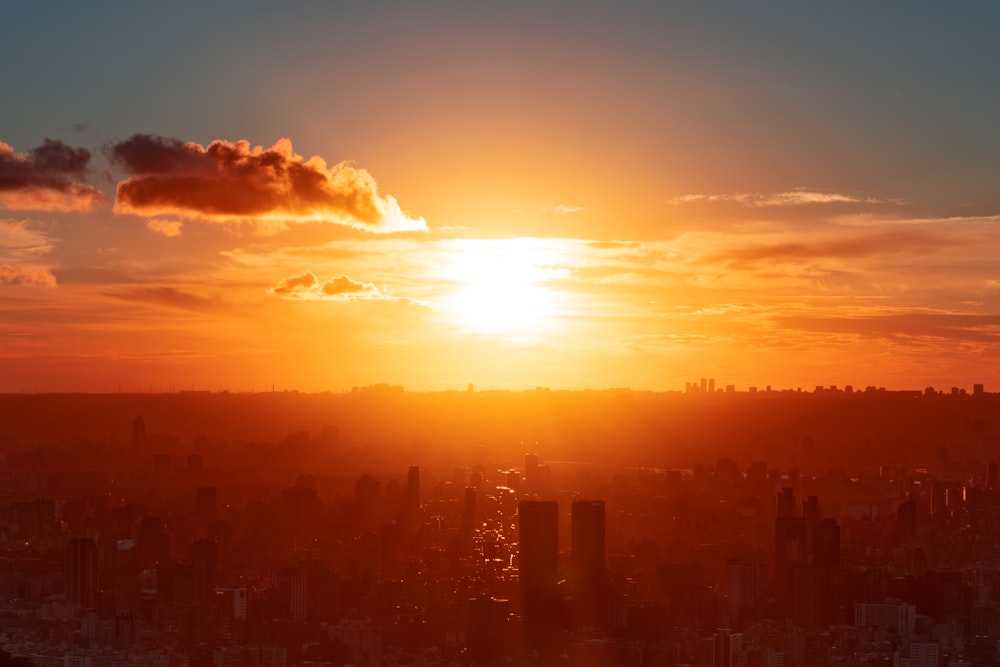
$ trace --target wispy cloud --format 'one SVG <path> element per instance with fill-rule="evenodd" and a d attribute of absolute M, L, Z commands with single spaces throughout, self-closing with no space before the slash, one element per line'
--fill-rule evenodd
<path fill-rule="evenodd" d="M 848 236 L 817 238 L 811 241 L 805 238 L 779 243 L 759 243 L 730 248 L 717 255 L 709 256 L 708 261 L 727 261 L 732 266 L 747 265 L 757 262 L 792 261 L 805 261 L 821 258 L 834 258 L 848 260 L 879 255 L 927 252 L 954 243 L 935 235 L 910 232 L 889 232 L 869 234 L 852 234 Z"/>
<path fill-rule="evenodd" d="M 668 202 L 674 205 L 705 203 L 731 203 L 749 207 L 776 207 L 830 204 L 857 203 L 874 204 L 887 203 L 886 200 L 829 192 L 798 189 L 789 191 L 770 193 L 758 193 L 690 194 L 675 197 Z"/>
<path fill-rule="evenodd" d="M 16 153 L 13 148 L 0 141 L 0 207 L 16 210 L 55 211 L 91 211 L 104 202 L 104 196 L 86 181 L 85 174 L 90 158 L 90 152 L 84 148 L 74 148 L 58 140 L 46 139 L 42 145 L 23 153 Z"/>
<path fill-rule="evenodd" d="M 275 285 L 268 289 L 268 293 L 276 295 L 284 299 L 297 300 L 399 300 L 399 298 L 385 292 L 371 283 L 355 280 L 343 275 L 322 282 L 310 270 L 281 280 Z"/>
<path fill-rule="evenodd" d="M 55 278 L 49 270 L 41 267 L 10 265 L 0 265 L 0 284 L 13 285 L 33 285 L 49 287 L 56 287 L 56 282 Z"/>
<path fill-rule="evenodd" d="M 563 204 L 553 205 L 555 206 L 544 207 L 540 210 L 545 213 L 550 213 L 563 215 L 581 212 L 585 210 L 585 208 L 581 206 L 574 206 Z"/>
<path fill-rule="evenodd" d="M 183 223 L 180 221 L 153 219 L 147 222 L 147 228 L 156 233 L 168 237 L 177 237 L 182 235 L 183 231 Z"/>
<path fill-rule="evenodd" d="M 209 298 L 167 286 L 150 286 L 116 292 L 108 292 L 107 295 L 121 300 L 156 304 L 184 310 L 202 312 L 217 312 L 226 308 L 218 298 Z"/>
<path fill-rule="evenodd" d="M 270 148 L 253 147 L 246 141 L 215 140 L 207 147 L 173 138 L 140 134 L 112 145 L 109 150 L 112 161 L 124 168 L 131 176 L 118 185 L 114 209 L 116 213 L 149 216 L 171 216 L 212 221 L 247 221 L 275 225 L 293 222 L 331 222 L 375 233 L 426 231 L 424 219 L 406 216 L 392 195 L 380 195 L 375 181 L 369 172 L 341 163 L 331 167 L 320 157 L 305 159 L 294 152 L 290 140 L 282 139 Z"/>
<path fill-rule="evenodd" d="M 23 220 L 0 220 L 0 284 L 24 286 L 31 285 L 55 287 L 57 282 L 49 268 L 43 264 L 46 256 L 52 252 L 53 240 L 29 221 Z"/>

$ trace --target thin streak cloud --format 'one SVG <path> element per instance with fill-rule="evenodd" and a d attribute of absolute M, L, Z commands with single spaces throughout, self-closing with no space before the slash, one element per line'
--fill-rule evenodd
<path fill-rule="evenodd" d="M 668 201 L 672 204 L 676 205 L 706 203 L 733 203 L 748 207 L 778 207 L 823 204 L 855 204 L 859 203 L 870 204 L 881 204 L 887 201 L 874 198 L 862 198 L 845 194 L 805 190 L 793 190 L 784 192 L 770 193 L 740 193 L 718 194 L 690 194 L 679 196 Z"/>

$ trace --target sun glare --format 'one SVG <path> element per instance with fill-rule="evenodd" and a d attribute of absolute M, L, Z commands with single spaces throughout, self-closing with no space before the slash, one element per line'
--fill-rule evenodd
<path fill-rule="evenodd" d="M 566 271 L 550 268 L 557 258 L 555 250 L 537 239 L 521 238 L 493 240 L 459 240 L 450 247 L 445 278 L 455 283 L 455 289 L 445 301 L 444 306 L 448 319 L 458 327 L 473 333 L 512 336 L 527 336 L 540 334 L 554 326 L 559 304 L 560 292 L 543 283 L 564 275 Z"/>

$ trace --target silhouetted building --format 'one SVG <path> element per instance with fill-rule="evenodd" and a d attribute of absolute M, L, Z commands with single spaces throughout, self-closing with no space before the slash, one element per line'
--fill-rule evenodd
<path fill-rule="evenodd" d="M 98 554 L 96 542 L 89 538 L 72 538 L 69 542 L 66 549 L 64 567 L 66 595 L 67 601 L 85 608 L 90 607 L 96 604 L 99 587 L 98 570 Z"/>
<path fill-rule="evenodd" d="M 358 478 L 355 483 L 354 490 L 354 502 L 358 517 L 363 520 L 372 519 L 374 516 L 381 492 L 381 485 L 379 481 L 370 475 L 366 474 Z"/>
<path fill-rule="evenodd" d="M 763 564 L 757 560 L 746 560 L 730 559 L 727 565 L 727 590 L 730 609 L 730 618 L 733 625 L 740 627 L 746 622 L 754 619 L 758 616 L 765 589 Z"/>
<path fill-rule="evenodd" d="M 795 499 L 794 493 L 790 487 L 785 487 L 777 494 L 776 513 L 776 517 L 792 517 L 796 516 Z"/>
<path fill-rule="evenodd" d="M 477 518 L 477 493 L 475 487 L 467 487 L 464 491 L 462 516 L 460 536 L 460 544 L 459 549 L 462 556 L 468 555 L 472 552 Z"/>
<path fill-rule="evenodd" d="M 410 466 L 408 470 L 407 481 L 407 488 L 406 503 L 408 512 L 419 512 L 421 500 L 420 491 L 420 468 L 417 466 Z"/>
<path fill-rule="evenodd" d="M 198 576 L 198 593 L 197 597 L 199 604 L 206 603 L 216 585 L 218 565 L 218 544 L 213 540 L 205 538 L 197 540 L 191 544 L 191 562 Z"/>
<path fill-rule="evenodd" d="M 712 667 L 737 667 L 740 663 L 740 654 L 742 651 L 742 645 L 743 635 L 740 633 L 733 633 L 730 629 L 724 628 L 720 628 L 712 637 L 713 646 Z"/>
<path fill-rule="evenodd" d="M 821 570 L 827 570 L 839 567 L 840 563 L 840 528 L 836 520 L 829 518 L 823 520 L 818 524 L 814 534 L 812 561 L 815 568 Z"/>
<path fill-rule="evenodd" d="M 573 591 L 579 603 L 583 621 L 589 625 L 598 622 L 604 580 L 605 558 L 605 501 L 574 500 L 571 505 L 571 550 Z"/>
<path fill-rule="evenodd" d="M 272 593 L 275 597 L 277 615 L 291 620 L 305 620 L 307 616 L 307 577 L 305 572 L 288 569 L 272 577 Z"/>
<path fill-rule="evenodd" d="M 539 482 L 538 475 L 538 470 L 539 464 L 537 455 L 528 452 L 525 456 L 525 479 L 529 489 L 536 490 Z"/>
<path fill-rule="evenodd" d="M 527 643 L 530 648 L 543 648 L 545 636 L 550 633 L 559 595 L 557 586 L 558 546 L 558 505 L 557 501 L 523 500 L 518 504 L 519 526 L 519 548 L 518 567 L 521 590 L 521 611 L 525 626 Z"/>
<path fill-rule="evenodd" d="M 131 611 L 122 611 L 117 614 L 115 621 L 115 645 L 120 648 L 128 648 L 138 641 L 138 624 L 136 614 Z"/>
<path fill-rule="evenodd" d="M 902 543 L 910 543 L 915 540 L 917 533 L 917 503 L 914 499 L 909 499 L 900 504 L 897 510 L 897 519 L 896 523 L 898 540 Z"/>
<path fill-rule="evenodd" d="M 778 516 L 775 521 L 774 579 L 775 583 L 775 600 L 778 613 L 783 617 L 797 617 L 796 603 L 801 599 L 795 594 L 805 587 L 804 578 L 807 555 L 806 523 L 803 518 L 792 516 Z"/>
<path fill-rule="evenodd" d="M 916 608 L 913 604 L 904 603 L 898 600 L 887 600 L 881 603 L 856 603 L 854 607 L 854 625 L 862 627 L 873 627 L 877 629 L 893 631 L 898 637 L 906 637 L 913 633 L 916 625 Z"/>
<path fill-rule="evenodd" d="M 162 531 L 160 517 L 147 517 L 141 520 L 137 546 L 138 568 L 143 569 L 154 567 L 167 554 L 167 538 Z"/>
<path fill-rule="evenodd" d="M 468 611 L 466 631 L 466 643 L 472 663 L 485 667 L 506 664 L 505 654 L 512 652 L 508 640 L 508 620 L 510 611 L 508 600 L 496 598 L 483 594 L 468 600 Z"/>

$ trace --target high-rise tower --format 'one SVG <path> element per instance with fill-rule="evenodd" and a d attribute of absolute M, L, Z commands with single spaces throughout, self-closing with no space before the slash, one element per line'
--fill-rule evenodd
<path fill-rule="evenodd" d="M 599 620 L 605 569 L 605 501 L 573 500 L 571 507 L 572 534 L 571 539 L 571 555 L 573 592 L 580 604 L 583 622 L 593 624 Z"/>
<path fill-rule="evenodd" d="M 558 599 L 557 578 L 558 546 L 558 505 L 557 501 L 523 500 L 518 504 L 519 524 L 519 575 L 521 587 L 521 609 L 526 631 L 526 640 L 531 648 L 539 648 L 543 643 L 553 619 L 553 612 Z"/>
<path fill-rule="evenodd" d="M 96 543 L 91 538 L 73 538 L 68 543 L 65 555 L 64 566 L 66 597 L 68 602 L 79 605 L 84 608 L 92 606 L 96 603 L 98 587 L 98 555 Z"/>

